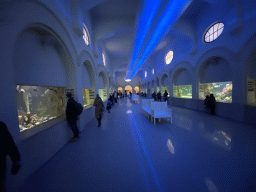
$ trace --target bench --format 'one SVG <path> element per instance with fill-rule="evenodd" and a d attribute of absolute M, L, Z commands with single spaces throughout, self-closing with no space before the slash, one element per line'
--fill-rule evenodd
<path fill-rule="evenodd" d="M 148 118 L 151 114 L 151 102 L 155 102 L 154 101 L 153 99 L 142 99 L 142 103 L 141 110 L 142 112 L 147 114 Z"/>
<path fill-rule="evenodd" d="M 135 102 L 139 102 L 139 96 L 137 95 L 132 95 L 132 101 Z"/>
<path fill-rule="evenodd" d="M 159 121 L 161 121 L 161 118 L 171 118 L 171 124 L 172 122 L 172 109 L 168 108 L 167 105 L 167 101 L 165 102 L 152 102 L 151 105 L 151 119 L 154 118 L 154 125 L 155 123 L 155 119 L 158 118 L 159 118 Z"/>

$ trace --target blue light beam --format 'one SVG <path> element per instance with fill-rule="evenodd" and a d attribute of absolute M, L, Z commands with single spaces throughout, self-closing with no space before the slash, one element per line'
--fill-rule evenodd
<path fill-rule="evenodd" d="M 170 2 L 169 3 L 160 20 L 154 31 L 154 32 L 145 49 L 136 66 L 133 71 L 128 74 L 132 74 L 129 76 L 127 76 L 127 78 L 132 79 L 134 75 L 135 75 L 137 71 L 142 65 L 145 61 L 149 55 L 155 48 L 166 33 L 174 24 L 182 14 L 185 11 L 192 1 L 193 0 L 174 0 Z"/>
<path fill-rule="evenodd" d="M 162 192 L 164 191 L 158 175 L 155 168 L 152 160 L 147 149 L 145 142 L 139 130 L 139 128 L 134 117 L 132 113 L 130 113 L 129 115 L 129 119 L 130 125 L 133 121 L 133 125 L 129 126 L 132 128 L 133 136 L 135 140 L 136 140 L 135 136 L 134 135 L 136 133 L 138 137 L 143 150 L 145 156 L 149 166 L 152 177 L 153 177 L 154 183 L 156 187 L 158 192 Z M 147 190 L 148 188 L 148 180 L 146 176 Z M 141 154 L 139 152 L 139 157 L 142 158 Z M 145 167 L 143 164 L 143 168 L 145 169 Z M 137 141 L 136 141 L 136 144 L 139 142 Z M 143 172 L 145 175 L 145 170 Z"/>
<path fill-rule="evenodd" d="M 138 56 L 147 34 L 149 30 L 153 19 L 157 11 L 160 4 L 161 0 L 145 0 L 145 2 L 141 12 L 141 14 L 138 19 L 138 25 L 135 38 L 132 56 L 130 62 L 128 69 L 127 77 L 131 75 L 130 74 L 132 70 L 133 69 Z"/>

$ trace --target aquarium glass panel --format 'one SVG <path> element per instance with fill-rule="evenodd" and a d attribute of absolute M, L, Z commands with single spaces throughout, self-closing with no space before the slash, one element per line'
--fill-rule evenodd
<path fill-rule="evenodd" d="M 173 86 L 173 97 L 182 98 L 192 99 L 192 85 L 182 85 L 178 86 Z"/>
<path fill-rule="evenodd" d="M 90 100 L 89 89 L 83 89 L 83 106 L 85 107 L 89 105 L 90 105 Z"/>
<path fill-rule="evenodd" d="M 162 97 L 165 92 L 165 90 L 166 90 L 168 94 L 168 98 L 170 95 L 169 90 L 169 86 L 165 87 L 161 87 L 161 96 L 162 94 Z"/>
<path fill-rule="evenodd" d="M 64 95 L 64 89 L 66 88 L 60 87 L 38 86 L 20 85 L 16 85 L 16 100 L 20 131 L 23 131 L 29 129 L 65 114 Z"/>
<path fill-rule="evenodd" d="M 232 81 L 227 81 L 229 82 L 223 82 L 209 83 L 203 84 L 199 83 L 199 99 L 204 100 L 207 94 L 208 95 L 213 94 L 217 102 L 232 103 Z"/>
<path fill-rule="evenodd" d="M 103 102 L 108 100 L 107 95 L 107 89 L 99 89 L 99 95 L 103 101 Z"/>

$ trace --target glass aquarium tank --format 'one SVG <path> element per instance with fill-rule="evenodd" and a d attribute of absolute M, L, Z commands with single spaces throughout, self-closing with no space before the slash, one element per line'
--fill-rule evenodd
<path fill-rule="evenodd" d="M 90 105 L 90 100 L 89 89 L 83 89 L 83 107 L 85 107 L 89 105 Z"/>
<path fill-rule="evenodd" d="M 16 85 L 16 100 L 20 131 L 23 131 L 29 129 L 53 119 L 54 119 L 65 114 L 64 93 L 65 88 L 63 87 L 38 86 L 21 85 Z"/>
<path fill-rule="evenodd" d="M 232 81 L 227 81 L 229 82 L 223 82 L 207 83 L 203 84 L 199 83 L 199 99 L 204 100 L 207 94 L 208 95 L 213 94 L 216 100 L 216 102 L 232 103 Z"/>
<path fill-rule="evenodd" d="M 173 97 L 180 98 L 192 99 L 192 85 L 182 85 L 178 86 L 173 86 Z"/>
<path fill-rule="evenodd" d="M 165 87 L 161 87 L 161 95 L 163 96 L 165 92 L 165 90 L 166 90 L 168 94 L 168 98 L 170 95 L 169 90 L 169 86 Z"/>
<path fill-rule="evenodd" d="M 99 96 L 100 96 L 103 102 L 108 100 L 107 95 L 107 89 L 99 89 L 98 93 L 99 91 Z"/>

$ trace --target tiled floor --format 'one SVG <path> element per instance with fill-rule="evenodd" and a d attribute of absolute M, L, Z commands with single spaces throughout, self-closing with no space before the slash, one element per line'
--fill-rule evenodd
<path fill-rule="evenodd" d="M 105 112 L 102 122 L 102 126 L 98 129 L 96 119 L 89 123 L 81 134 L 81 139 L 76 143 L 68 143 L 53 157 L 27 180 L 22 191 L 37 192 L 43 191 L 48 192 L 66 191 L 75 192 L 92 192 L 96 191 L 103 192 L 125 191 L 136 192 L 144 191 L 189 192 L 197 191 L 208 192 L 237 192 L 256 191 L 256 129 L 247 125 L 204 113 L 181 108 L 173 107 L 173 124 L 165 120 L 155 125 L 140 112 L 140 105 L 132 103 L 130 99 L 119 99 L 110 113 Z"/>

